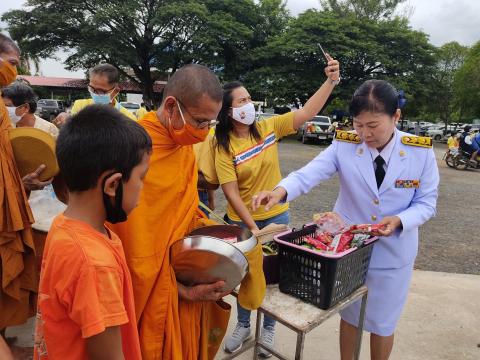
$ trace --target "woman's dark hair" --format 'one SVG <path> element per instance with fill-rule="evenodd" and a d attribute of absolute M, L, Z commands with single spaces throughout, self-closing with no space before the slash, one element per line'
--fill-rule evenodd
<path fill-rule="evenodd" d="M 349 109 L 350 114 L 355 117 L 364 112 L 381 113 L 393 116 L 399 107 L 398 100 L 398 92 L 389 82 L 382 80 L 368 80 L 363 83 L 355 92 L 351 101 Z"/>
<path fill-rule="evenodd" d="M 233 120 L 230 116 L 230 109 L 232 106 L 233 99 L 232 94 L 233 91 L 238 88 L 243 87 L 242 83 L 236 81 L 228 83 L 223 86 L 223 100 L 222 107 L 220 111 L 217 119 L 219 122 L 216 127 L 215 131 L 215 135 L 217 143 L 218 148 L 223 148 L 225 152 L 230 153 L 230 139 L 229 137 L 230 133 L 233 129 Z M 250 125 L 249 132 L 250 130 L 250 136 L 252 137 L 257 141 L 261 141 L 261 136 L 257 128 L 256 122 Z"/>
<path fill-rule="evenodd" d="M 133 168 L 140 164 L 145 153 L 151 153 L 152 147 L 152 142 L 150 137 L 142 126 L 127 117 L 109 105 L 89 105 L 68 120 L 62 128 L 56 143 L 56 153 L 61 173 L 65 180 L 68 189 L 72 192 L 79 192 L 88 190 L 95 187 L 102 174 L 107 171 L 118 171 L 123 175 L 122 180 L 125 182 L 129 180 Z"/>
<path fill-rule="evenodd" d="M 2 89 L 2 98 L 6 98 L 10 99 L 15 107 L 20 106 L 24 104 L 29 104 L 29 113 L 34 114 L 37 108 L 37 97 L 34 92 L 32 88 L 25 84 L 21 83 L 17 81 L 10 85 Z"/>

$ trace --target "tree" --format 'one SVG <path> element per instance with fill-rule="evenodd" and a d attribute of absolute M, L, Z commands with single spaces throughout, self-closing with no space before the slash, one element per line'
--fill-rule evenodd
<path fill-rule="evenodd" d="M 340 61 L 342 81 L 331 99 L 338 97 L 344 101 L 350 99 L 355 89 L 365 80 L 375 78 L 386 79 L 391 81 L 400 88 L 404 89 L 413 103 L 422 99 L 423 94 L 416 91 L 427 81 L 430 70 L 434 64 L 434 47 L 429 44 L 426 34 L 411 29 L 406 19 L 395 19 L 383 21 L 360 19 L 354 16 L 340 16 L 332 12 L 308 10 L 297 18 L 291 19 L 285 32 L 274 38 L 263 48 L 256 49 L 254 59 L 259 66 L 247 75 L 247 85 L 254 90 L 258 97 L 274 99 L 278 102 L 303 104 L 325 80 L 324 69 L 326 62 L 318 47 L 318 42 L 334 57 Z"/>
<path fill-rule="evenodd" d="M 456 97 L 461 114 L 471 117 L 480 117 L 480 40 L 472 47 L 466 56 L 463 64 L 458 69 L 454 76 L 454 86 Z"/>
<path fill-rule="evenodd" d="M 399 4 L 405 2 L 405 0 L 320 0 L 323 9 L 331 11 L 341 16 L 347 13 L 350 13 L 360 18 L 365 18 L 371 20 L 378 20 L 391 18 Z"/>
<path fill-rule="evenodd" d="M 462 115 L 459 112 L 458 103 L 455 96 L 454 81 L 456 72 L 462 65 L 468 52 L 468 48 L 463 46 L 456 42 L 450 42 L 440 47 L 436 53 L 437 63 L 435 69 L 431 74 L 432 78 L 430 85 L 429 95 L 430 101 L 429 112 L 436 115 L 447 125 L 451 120 L 455 112 L 460 119 Z"/>
<path fill-rule="evenodd" d="M 213 0 L 202 1 L 190 0 L 181 1 L 169 0 L 28 0 L 26 10 L 12 10 L 1 17 L 8 25 L 8 29 L 13 38 L 18 41 L 24 52 L 34 57 L 48 58 L 60 49 L 72 51 L 66 62 L 70 69 L 87 69 L 100 62 L 109 62 L 119 69 L 123 77 L 135 82 L 141 86 L 146 102 L 150 104 L 154 100 L 153 85 L 155 80 L 164 78 L 166 72 L 173 72 L 186 63 L 202 63 L 212 66 L 222 75 L 233 78 L 242 69 L 240 55 L 249 50 L 259 25 L 263 24 L 261 16 L 262 7 L 281 8 L 283 1 L 265 0 L 257 4 L 252 0 L 227 0 L 220 2 Z"/>

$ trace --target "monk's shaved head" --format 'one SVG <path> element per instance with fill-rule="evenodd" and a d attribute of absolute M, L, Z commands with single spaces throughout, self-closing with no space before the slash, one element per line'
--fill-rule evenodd
<path fill-rule="evenodd" d="M 172 96 L 179 100 L 186 105 L 197 106 L 201 98 L 206 95 L 207 96 L 216 102 L 222 102 L 223 92 L 219 80 L 213 72 L 205 66 L 196 64 L 189 64 L 177 70 L 169 80 L 164 90 L 163 97 L 163 102 L 168 96 Z"/>

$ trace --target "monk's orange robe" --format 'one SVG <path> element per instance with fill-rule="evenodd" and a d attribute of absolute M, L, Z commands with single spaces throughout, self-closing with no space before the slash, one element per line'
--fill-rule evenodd
<path fill-rule="evenodd" d="M 198 210 L 197 169 L 192 146 L 180 146 L 174 143 L 165 127 L 159 121 L 154 111 L 145 115 L 139 122 L 151 136 L 153 145 L 149 171 L 144 181 L 144 186 L 138 206 L 129 216 L 127 222 L 114 225 L 113 229 L 122 239 L 127 260 L 132 276 L 136 311 L 143 359 L 184 360 L 209 359 L 205 334 L 202 335 L 202 325 L 206 324 L 207 309 L 213 305 L 211 303 L 179 301 L 175 275 L 170 263 L 170 248 L 173 243 L 204 223 L 205 219 Z"/>
<path fill-rule="evenodd" d="M 38 287 L 38 272 L 35 263 L 35 252 L 31 226 L 33 218 L 22 182 L 15 163 L 13 152 L 8 133 L 11 124 L 3 101 L 0 97 L 0 274 L 1 278 L 0 295 L 0 329 L 10 326 L 22 324 L 35 313 L 36 299 Z"/>

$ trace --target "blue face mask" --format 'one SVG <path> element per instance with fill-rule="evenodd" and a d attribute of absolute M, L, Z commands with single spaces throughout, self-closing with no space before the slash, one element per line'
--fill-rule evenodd
<path fill-rule="evenodd" d="M 101 95 L 90 92 L 90 94 L 95 104 L 102 104 L 106 105 L 111 103 L 112 100 L 110 96 L 111 93 Z"/>

